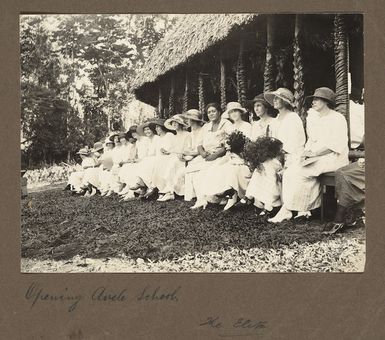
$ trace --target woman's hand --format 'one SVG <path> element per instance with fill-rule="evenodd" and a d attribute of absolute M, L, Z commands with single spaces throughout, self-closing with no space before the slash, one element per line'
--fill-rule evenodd
<path fill-rule="evenodd" d="M 183 162 L 184 160 L 185 162 L 184 155 L 183 154 L 179 154 L 177 155 L 179 160 Z"/>
<path fill-rule="evenodd" d="M 163 155 L 169 155 L 170 153 L 166 150 L 163 148 L 160 149 L 160 150 Z"/>
<path fill-rule="evenodd" d="M 357 161 L 358 166 L 361 168 L 365 168 L 365 158 L 359 158 Z"/>
<path fill-rule="evenodd" d="M 208 154 L 205 158 L 206 161 L 212 161 L 216 159 L 217 157 L 217 155 L 215 154 Z"/>
<path fill-rule="evenodd" d="M 303 153 L 301 158 L 307 159 L 305 158 L 315 157 L 316 155 L 313 151 L 307 150 L 306 149 Z"/>

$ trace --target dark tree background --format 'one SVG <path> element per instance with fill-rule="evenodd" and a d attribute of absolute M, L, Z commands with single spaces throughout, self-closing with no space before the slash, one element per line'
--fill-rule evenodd
<path fill-rule="evenodd" d="M 121 111 L 133 97 L 128 91 L 130 81 L 164 33 L 176 20 L 175 16 L 159 15 L 47 15 L 21 16 L 20 26 L 21 72 L 21 116 L 23 163 L 31 167 L 71 160 L 78 149 L 86 145 L 90 145 L 106 136 L 109 130 L 113 130 L 122 126 Z"/>

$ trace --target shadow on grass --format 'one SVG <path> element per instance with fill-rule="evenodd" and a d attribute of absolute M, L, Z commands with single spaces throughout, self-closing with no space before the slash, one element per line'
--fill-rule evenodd
<path fill-rule="evenodd" d="M 51 190 L 45 192 L 35 193 L 22 200 L 21 232 L 22 240 L 22 257 L 42 259 L 67 259 L 77 255 L 93 258 L 112 257 L 125 254 L 133 258 L 142 258 L 154 261 L 178 257 L 187 253 L 206 252 L 233 247 L 241 249 L 248 249 L 254 247 L 274 248 L 293 243 L 312 243 L 326 238 L 321 232 L 322 228 L 319 220 L 301 223 L 290 221 L 275 225 L 268 223 L 266 219 L 255 215 L 252 207 L 246 207 L 223 212 L 221 206 L 209 205 L 206 210 L 189 210 L 192 203 L 179 200 L 169 202 L 143 201 L 119 202 L 118 196 L 105 198 L 98 196 L 87 198 L 75 196 L 60 190 Z"/>

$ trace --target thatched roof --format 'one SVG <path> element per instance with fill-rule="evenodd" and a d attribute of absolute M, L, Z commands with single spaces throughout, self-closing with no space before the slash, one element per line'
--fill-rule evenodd
<path fill-rule="evenodd" d="M 146 63 L 132 83 L 131 88 L 136 90 L 143 86 L 144 84 L 154 82 L 161 76 L 178 66 L 189 61 L 193 57 L 203 52 L 211 46 L 219 42 L 228 36 L 230 32 L 238 27 L 252 22 L 255 18 L 257 14 L 191 14 L 187 15 L 182 15 L 174 26 L 155 47 Z"/>

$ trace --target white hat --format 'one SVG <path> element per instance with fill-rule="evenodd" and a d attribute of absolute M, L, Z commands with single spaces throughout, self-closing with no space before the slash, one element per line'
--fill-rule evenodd
<path fill-rule="evenodd" d="M 244 108 L 242 106 L 239 102 L 228 102 L 226 106 L 226 111 L 224 111 L 221 117 L 223 119 L 229 119 L 229 113 L 234 110 L 237 110 L 242 112 L 243 113 L 247 112 L 248 111 Z"/>

